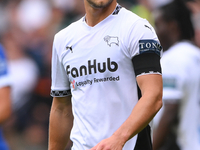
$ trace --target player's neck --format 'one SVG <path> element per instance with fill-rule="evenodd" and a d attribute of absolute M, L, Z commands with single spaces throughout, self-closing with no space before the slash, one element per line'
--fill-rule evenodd
<path fill-rule="evenodd" d="M 94 8 L 89 4 L 86 2 L 85 2 L 86 18 L 86 22 L 88 25 L 93 27 L 94 26 L 103 20 L 107 17 L 115 10 L 117 3 L 116 1 L 113 1 L 110 5 L 104 8 Z"/>

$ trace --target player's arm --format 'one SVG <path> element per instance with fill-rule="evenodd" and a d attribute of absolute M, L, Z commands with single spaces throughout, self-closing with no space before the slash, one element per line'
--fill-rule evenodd
<path fill-rule="evenodd" d="M 136 76 L 137 83 L 139 88 L 141 92 L 141 97 L 136 105 L 133 109 L 131 114 L 127 120 L 122 125 L 114 134 L 120 137 L 124 144 L 128 140 L 134 136 L 138 133 L 145 127 L 146 127 L 160 109 L 162 106 L 162 95 L 163 87 L 161 71 L 160 60 L 160 56 L 153 52 L 151 53 L 146 53 L 136 56 L 132 59 Z"/>
<path fill-rule="evenodd" d="M 66 96 L 68 97 L 55 97 L 54 96 L 53 101 L 50 114 L 49 133 L 49 150 L 65 150 L 65 148 L 67 144 L 69 141 L 70 133 L 72 128 L 73 122 L 72 106 L 71 101 L 71 96 Z"/>
<path fill-rule="evenodd" d="M 153 118 L 162 106 L 162 88 L 163 88 L 161 72 L 160 63 L 160 58 L 161 57 L 156 54 L 142 54 L 134 58 L 133 63 L 135 67 L 135 71 L 137 76 L 136 80 L 139 87 L 141 91 L 142 96 L 139 100 L 138 102 L 133 109 L 130 115 L 127 119 L 110 138 L 106 139 L 102 141 L 90 150 L 105 150 L 109 149 L 122 150 L 123 147 L 126 142 L 141 131 L 141 130 L 145 128 Z M 151 74 L 149 72 L 155 72 Z"/>
<path fill-rule="evenodd" d="M 10 94 L 11 90 L 10 92 L 10 88 L 11 87 L 8 86 L 0 88 L 0 124 L 2 123 L 7 119 L 8 119 L 11 114 L 12 110 L 11 112 L 11 99 Z"/>
<path fill-rule="evenodd" d="M 176 122 L 178 114 L 178 112 L 179 104 L 177 103 L 167 103 L 166 101 L 164 108 L 161 118 L 157 127 L 154 132 L 153 137 L 153 149 L 156 150 L 157 150 L 163 146 L 161 145 L 163 145 L 166 138 L 169 133 L 170 133 L 172 125 Z"/>
<path fill-rule="evenodd" d="M 142 96 L 132 111 L 131 115 L 128 118 L 113 135 L 109 138 L 102 141 L 90 150 L 105 150 L 109 149 L 122 150 L 123 147 L 126 142 L 146 127 L 153 118 L 157 112 L 158 112 L 162 105 L 162 76 L 157 74 L 152 74 L 148 75 L 144 75 L 137 77 L 137 81 L 142 93 Z"/>
<path fill-rule="evenodd" d="M 157 112 L 158 112 L 162 105 L 162 76 L 157 74 L 152 74 L 148 75 L 144 75 L 137 77 L 138 86 L 140 87 L 142 94 L 142 96 L 134 108 L 131 114 L 127 120 L 124 123 L 114 134 L 116 136 L 121 138 L 123 144 L 138 133 L 145 127 L 146 127 L 153 118 Z"/>

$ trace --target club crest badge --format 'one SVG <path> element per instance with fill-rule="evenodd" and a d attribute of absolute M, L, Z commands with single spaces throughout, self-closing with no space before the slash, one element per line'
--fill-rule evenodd
<path fill-rule="evenodd" d="M 116 45 L 119 46 L 119 41 L 118 37 L 106 35 L 108 36 L 104 37 L 104 41 L 108 44 L 107 45 L 111 47 L 112 45 Z"/>

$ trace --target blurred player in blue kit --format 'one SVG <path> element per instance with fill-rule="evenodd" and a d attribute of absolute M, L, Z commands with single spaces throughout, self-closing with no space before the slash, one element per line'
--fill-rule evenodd
<path fill-rule="evenodd" d="M 52 80 L 51 93 L 53 100 L 50 116 L 49 135 L 49 150 L 64 150 L 70 138 L 73 143 L 71 150 L 152 150 L 151 133 L 151 129 L 150 122 L 162 106 L 162 79 L 160 62 L 160 58 L 162 54 L 162 48 L 153 27 L 146 20 L 139 17 L 130 11 L 120 6 L 116 0 L 84 0 L 86 13 L 84 17 L 70 25 L 56 34 L 54 40 L 52 54 Z"/>
<path fill-rule="evenodd" d="M 11 112 L 11 106 L 10 89 L 10 81 L 8 73 L 7 62 L 6 64 L 6 59 L 3 48 L 0 44 L 0 124 L 1 124 L 10 116 Z M 3 133 L 1 129 L 0 130 L 0 150 L 8 150 L 8 147 L 3 137 Z"/>

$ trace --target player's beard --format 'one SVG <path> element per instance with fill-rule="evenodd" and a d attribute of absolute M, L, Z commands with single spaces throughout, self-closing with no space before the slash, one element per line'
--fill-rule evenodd
<path fill-rule="evenodd" d="M 88 3 L 94 8 L 104 8 L 110 5 L 113 1 L 114 0 L 87 0 Z"/>

